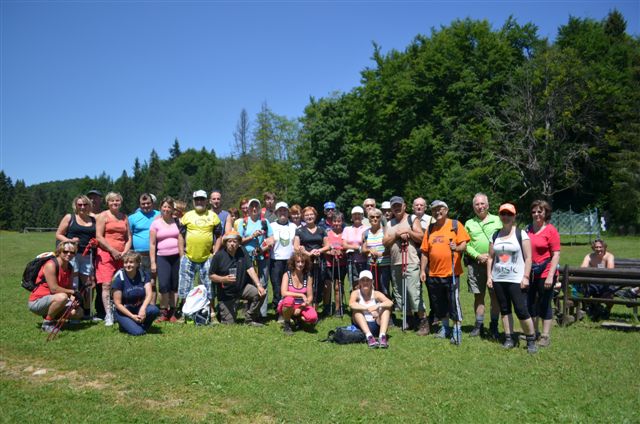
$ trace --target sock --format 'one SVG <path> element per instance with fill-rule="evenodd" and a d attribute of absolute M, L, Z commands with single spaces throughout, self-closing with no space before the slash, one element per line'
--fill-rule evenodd
<path fill-rule="evenodd" d="M 380 338 L 384 336 L 385 336 L 387 335 L 383 332 L 382 331 L 379 335 Z"/>
<path fill-rule="evenodd" d="M 369 337 L 372 337 L 372 333 L 371 332 L 367 332 L 366 335 L 367 340 Z"/>
<path fill-rule="evenodd" d="M 476 322 L 478 325 L 482 325 L 484 321 L 484 315 L 476 315 Z"/>
<path fill-rule="evenodd" d="M 44 317 L 45 321 L 54 321 L 55 319 L 49 315 L 46 315 L 45 319 Z"/>

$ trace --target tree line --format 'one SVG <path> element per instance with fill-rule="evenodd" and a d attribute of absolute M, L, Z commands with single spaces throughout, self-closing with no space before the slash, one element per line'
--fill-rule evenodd
<path fill-rule="evenodd" d="M 226 207 L 235 206 L 241 197 L 255 197 L 267 190 L 290 202 L 319 207 L 330 198 L 344 211 L 370 196 L 380 201 L 398 193 L 408 199 L 420 196 L 447 200 L 454 216 L 471 217 L 471 197 L 478 191 L 486 192 L 494 202 L 512 201 L 523 211 L 534 198 L 546 198 L 558 209 L 595 207 L 607 211 L 616 227 L 625 232 L 640 226 L 640 40 L 627 34 L 625 19 L 616 9 L 601 21 L 571 17 L 559 30 L 554 43 L 538 35 L 534 23 L 520 24 L 511 17 L 497 30 L 486 21 L 464 19 L 416 37 L 403 51 L 392 50 L 384 55 L 379 45 L 373 44 L 372 65 L 361 72 L 361 83 L 351 91 L 317 99 L 312 97 L 301 118 L 290 118 L 274 113 L 265 103 L 252 121 L 243 109 L 234 132 L 234 150 L 229 157 L 218 157 L 213 149 L 181 149 L 177 138 L 164 160 L 154 149 L 143 163 L 136 157 L 130 174 L 125 171 L 115 180 L 106 175 L 26 186 L 20 179 L 14 183 L 0 170 L 0 228 L 19 230 L 26 226 L 55 227 L 64 213 L 69 213 L 72 197 L 91 189 L 120 191 L 125 200 L 124 210 L 132 212 L 142 191 L 189 200 L 192 190 L 220 188 Z"/>

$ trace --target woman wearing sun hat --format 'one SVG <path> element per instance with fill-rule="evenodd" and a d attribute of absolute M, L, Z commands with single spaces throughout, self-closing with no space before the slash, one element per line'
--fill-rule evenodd
<path fill-rule="evenodd" d="M 528 353 L 533 353 L 537 352 L 533 323 L 527 307 L 527 300 L 526 291 L 529 287 L 530 282 L 531 258 L 531 243 L 527 234 L 515 226 L 516 209 L 513 204 L 505 203 L 499 207 L 499 215 L 503 228 L 496 233 L 490 241 L 489 254 L 487 265 L 487 286 L 494 289 L 497 298 L 500 306 L 505 334 L 504 348 L 510 349 L 514 347 L 512 305 L 526 335 Z"/>

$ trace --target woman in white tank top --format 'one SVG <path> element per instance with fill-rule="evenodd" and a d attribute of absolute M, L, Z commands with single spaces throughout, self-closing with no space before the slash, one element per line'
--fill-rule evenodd
<path fill-rule="evenodd" d="M 358 289 L 352 292 L 350 298 L 349 306 L 352 312 L 352 320 L 365 334 L 370 348 L 388 348 L 388 342 L 386 334 L 393 304 L 383 293 L 373 289 L 373 276 L 370 270 L 364 270 L 360 272 L 358 282 Z M 375 340 L 378 335 L 380 340 Z"/>

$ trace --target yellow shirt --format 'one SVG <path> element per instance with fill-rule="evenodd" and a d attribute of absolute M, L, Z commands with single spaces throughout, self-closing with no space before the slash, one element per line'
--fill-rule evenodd
<path fill-rule="evenodd" d="M 196 210 L 191 210 L 184 215 L 181 219 L 181 223 L 186 229 L 186 233 L 185 237 L 186 243 L 186 255 L 192 262 L 203 262 L 207 260 L 211 254 L 214 240 L 214 228 L 222 223 L 217 214 L 209 210 L 199 214 Z"/>

